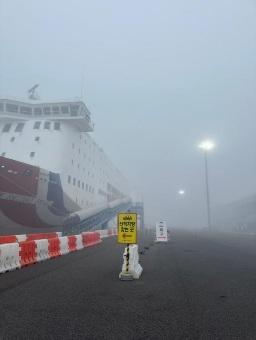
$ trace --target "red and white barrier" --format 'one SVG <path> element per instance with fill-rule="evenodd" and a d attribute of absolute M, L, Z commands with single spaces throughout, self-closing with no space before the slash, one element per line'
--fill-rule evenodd
<path fill-rule="evenodd" d="M 4 272 L 13 270 L 21 267 L 19 255 L 19 244 L 17 243 L 9 243 L 1 245 L 0 246 L 0 273 L 4 273 Z"/>
<path fill-rule="evenodd" d="M 109 229 L 107 230 L 99 230 L 91 232 L 84 232 L 78 235 L 61 236 L 61 233 L 36 234 L 0 236 L 0 240 L 6 240 L 6 244 L 0 244 L 0 273 L 6 272 L 46 260 L 50 259 L 85 248 L 99 244 L 102 242 L 102 238 L 108 237 L 116 234 L 116 229 Z M 38 239 L 38 235 L 42 235 L 43 239 Z M 27 235 L 35 235 L 29 237 Z M 21 240 L 18 243 L 17 240 Z"/>
<path fill-rule="evenodd" d="M 83 243 L 84 247 L 88 247 L 96 245 L 102 242 L 100 235 L 98 232 L 84 232 L 82 233 Z"/>
<path fill-rule="evenodd" d="M 33 264 L 37 262 L 36 245 L 35 241 L 31 240 L 32 241 L 24 241 L 19 243 L 19 253 L 20 263 L 21 267 Z"/>
<path fill-rule="evenodd" d="M 49 259 L 48 244 L 48 239 L 43 239 L 41 240 L 37 240 L 35 241 L 36 247 L 36 262 L 40 262 Z"/>
<path fill-rule="evenodd" d="M 61 255 L 65 255 L 65 254 L 69 253 L 68 240 L 68 236 L 62 236 L 64 237 L 60 237 L 60 251 Z"/>
<path fill-rule="evenodd" d="M 96 232 L 100 234 L 100 238 L 102 239 L 108 237 L 109 237 L 108 229 L 103 229 L 105 230 L 95 230 Z"/>
<path fill-rule="evenodd" d="M 78 234 L 80 235 L 76 235 L 76 249 L 79 250 L 84 248 L 82 234 Z"/>
<path fill-rule="evenodd" d="M 37 240 L 53 238 L 60 237 L 62 236 L 62 232 L 53 232 L 49 233 L 36 233 L 30 234 L 12 235 L 0 235 L 0 244 L 14 243 L 19 242 L 33 240 Z"/>

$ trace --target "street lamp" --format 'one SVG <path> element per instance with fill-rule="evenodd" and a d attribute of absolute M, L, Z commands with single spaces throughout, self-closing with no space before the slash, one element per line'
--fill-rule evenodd
<path fill-rule="evenodd" d="M 205 170 L 205 176 L 206 190 L 207 208 L 207 213 L 208 229 L 211 230 L 211 220 L 210 201 L 209 187 L 208 172 L 208 152 L 213 149 L 214 149 L 215 145 L 211 140 L 204 140 L 197 146 L 200 148 L 204 151 Z"/>
<path fill-rule="evenodd" d="M 178 191 L 178 193 L 180 196 L 184 196 L 185 194 L 185 190 L 181 189 Z"/>

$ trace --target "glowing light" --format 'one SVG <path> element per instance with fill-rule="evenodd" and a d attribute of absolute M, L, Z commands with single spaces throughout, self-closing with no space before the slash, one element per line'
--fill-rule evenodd
<path fill-rule="evenodd" d="M 209 140 L 205 140 L 201 142 L 198 146 L 200 148 L 206 151 L 209 151 L 215 148 L 215 145 L 213 141 Z"/>

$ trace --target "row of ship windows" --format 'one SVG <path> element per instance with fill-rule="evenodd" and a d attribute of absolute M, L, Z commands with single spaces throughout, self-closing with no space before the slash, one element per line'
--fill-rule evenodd
<path fill-rule="evenodd" d="M 1 164 L 0 167 L 0 171 L 4 171 L 3 170 L 8 172 L 8 173 L 16 175 L 20 174 L 24 176 L 31 176 L 32 174 L 32 170 L 30 169 L 26 169 L 21 172 L 19 172 L 16 170 L 9 169 L 3 164 Z"/>
<path fill-rule="evenodd" d="M 18 123 L 15 128 L 14 131 L 17 132 L 22 132 L 25 125 L 25 123 Z M 6 123 L 8 124 L 5 124 L 2 130 L 2 132 L 8 132 L 11 130 L 12 124 L 10 123 Z M 47 121 L 45 121 L 43 127 L 44 125 L 44 129 L 48 129 L 48 131 L 51 127 L 51 122 Z M 53 125 L 54 130 L 60 130 L 60 122 L 54 122 Z M 33 128 L 35 129 L 39 129 L 41 125 L 41 123 L 40 121 L 36 121 Z"/>
<path fill-rule="evenodd" d="M 95 165 L 95 161 L 92 160 L 91 157 L 88 157 L 88 161 L 93 163 L 91 164 L 94 166 Z M 73 159 L 71 161 L 72 166 L 74 166 L 75 163 Z M 77 167 L 79 169 L 80 169 L 80 165 L 78 162 Z M 84 158 L 86 158 L 86 154 L 84 154 Z"/>
<path fill-rule="evenodd" d="M 93 187 L 80 181 L 75 178 L 72 179 L 70 175 L 68 175 L 68 180 L 67 180 L 70 185 L 72 181 L 73 186 L 77 186 L 78 188 L 82 188 L 81 189 L 91 193 L 94 193 L 95 191 Z"/>
<path fill-rule="evenodd" d="M 40 138 L 41 137 L 37 136 L 34 138 L 34 142 L 35 141 L 39 142 Z M 10 141 L 13 142 L 15 141 L 15 137 L 14 136 L 10 138 Z"/>
<path fill-rule="evenodd" d="M 100 168 L 100 169 L 97 170 L 101 173 L 102 171 L 102 175 L 100 176 L 105 176 L 105 178 L 109 178 L 109 176 L 104 170 Z M 84 172 L 86 171 L 85 167 L 82 168 L 78 162 L 77 167 L 77 169 L 82 172 L 82 171 Z M 95 175 L 89 171 L 88 172 L 88 176 L 91 176 L 93 179 L 95 176 Z M 89 157 L 88 159 L 90 163 L 92 160 L 92 166 L 95 166 L 95 162 Z M 71 163 L 73 167 L 75 164 L 74 160 L 72 158 Z M 100 180 L 101 183 L 102 181 L 102 184 L 105 184 L 104 180 Z"/>
<path fill-rule="evenodd" d="M 34 158 L 35 156 L 35 152 L 33 151 L 31 152 L 29 153 L 31 154 L 29 154 L 31 158 Z M 2 157 L 6 157 L 6 152 L 2 152 L 1 155 Z M 38 136 L 38 138 L 39 138 L 39 137 Z"/>
<path fill-rule="evenodd" d="M 15 104 L 7 103 L 5 104 L 0 102 L 0 111 L 4 112 L 5 111 L 11 113 L 15 113 L 13 114 L 19 113 L 27 115 L 31 115 L 33 114 L 36 116 L 56 114 L 69 114 L 72 116 L 78 116 L 79 112 L 80 112 L 85 115 L 88 121 L 91 122 L 90 113 L 87 108 L 80 107 L 80 105 L 74 104 L 62 106 L 58 106 L 56 105 L 52 106 L 34 107 L 34 108 L 26 106 L 20 106 Z"/>
<path fill-rule="evenodd" d="M 78 198 L 75 199 L 75 200 L 77 204 L 80 204 L 82 205 L 83 206 L 91 207 L 95 204 L 91 202 L 91 203 L 87 201 L 81 200 L 80 203 L 79 202 Z"/>
<path fill-rule="evenodd" d="M 72 143 L 72 149 L 75 150 L 75 145 L 76 144 Z M 78 154 L 81 154 L 81 150 L 82 149 L 78 148 Z M 89 143 L 89 149 L 91 149 L 91 145 Z M 94 147 L 92 151 L 95 152 L 95 151 Z M 85 143 L 86 145 L 86 142 Z"/>
<path fill-rule="evenodd" d="M 90 175 L 93 179 L 95 177 L 93 173 L 89 171 L 87 173 L 89 177 Z M 78 169 L 79 169 L 84 172 L 86 172 L 86 169 L 85 168 L 81 169 L 83 168 L 80 169 L 80 165 L 78 163 Z"/>
<path fill-rule="evenodd" d="M 89 162 L 93 163 L 92 164 L 92 166 L 95 166 L 95 160 L 96 158 L 94 154 L 90 153 L 90 152 L 89 150 L 89 154 L 93 155 L 91 156 L 93 157 L 88 156 L 86 153 L 82 153 L 80 148 L 78 148 L 78 154 L 85 159 L 87 158 Z M 106 176 L 107 178 L 108 176 L 106 171 L 105 171 L 101 168 L 99 168 L 99 172 Z M 75 164 L 74 160 L 72 158 L 71 161 L 72 166 L 76 165 Z M 72 149 L 75 149 L 75 145 L 76 144 L 72 143 Z M 78 162 L 77 167 L 79 169 L 80 169 L 80 165 Z M 102 161 L 102 158 L 99 159 Z M 89 147 L 90 149 L 90 145 L 89 143 Z M 85 171 L 84 168 L 83 171 Z"/>
<path fill-rule="evenodd" d="M 105 156 L 103 154 L 103 149 L 98 146 L 97 145 L 94 141 L 87 140 L 87 137 L 84 137 L 84 140 L 82 135 L 80 135 L 80 139 L 81 141 L 80 146 L 79 144 L 77 151 L 78 149 L 78 154 L 81 154 L 81 150 L 80 148 L 82 144 L 83 141 L 85 143 L 83 144 L 88 144 L 89 149 L 93 149 L 92 150 L 94 154 L 97 149 L 101 152 L 100 153 L 98 157 L 98 158 L 101 162 L 105 160 Z M 73 141 L 72 145 L 72 149 L 74 149 L 74 151 L 77 147 L 75 143 Z M 85 158 L 85 155 L 84 156 Z"/>
<path fill-rule="evenodd" d="M 46 129 L 50 129 L 51 127 L 51 122 L 47 121 L 45 121 L 43 126 L 45 130 Z M 33 128 L 36 129 L 40 129 L 40 128 L 42 122 L 38 121 L 37 120 L 34 124 Z M 54 130 L 60 130 L 60 122 L 54 122 L 53 125 Z"/>
<path fill-rule="evenodd" d="M 91 149 L 93 150 L 88 152 L 92 155 L 92 159 L 91 157 L 88 157 L 89 162 L 93 161 L 92 162 L 92 165 L 95 165 L 95 161 L 96 159 L 101 162 L 103 162 L 105 159 L 104 155 L 103 157 L 102 154 L 103 150 L 100 148 L 97 149 L 102 153 L 98 155 L 98 158 L 95 154 L 97 147 L 96 143 L 92 141 L 90 144 L 90 141 L 86 140 L 86 136 L 84 139 L 84 144 L 88 144 L 89 149 Z M 73 141 L 72 143 L 72 149 L 75 150 L 75 148 L 80 156 L 81 157 L 86 158 L 86 154 L 81 152 L 84 150 L 83 149 L 83 146 L 81 149 L 81 143 L 78 147 Z M 100 167 L 99 171 L 103 173 L 103 174 L 107 176 L 106 172 L 102 169 Z M 72 165 L 74 165 L 74 161 L 72 159 Z M 80 135 L 80 139 L 82 140 L 82 135 Z M 78 164 L 78 168 L 79 170 L 79 166 Z"/>
<path fill-rule="evenodd" d="M 77 164 L 77 166 L 78 170 L 85 172 L 86 172 L 86 168 L 84 166 L 83 168 L 79 166 L 81 165 L 79 164 Z M 87 173 L 88 177 L 95 178 L 95 174 L 89 171 Z M 106 182 L 105 182 L 103 178 L 100 178 L 100 184 L 105 185 Z M 109 177 L 103 170 L 103 174 L 104 173 L 106 178 L 110 178 Z M 75 161 L 71 160 L 73 166 L 74 166 L 74 162 Z M 101 170 L 100 168 L 99 170 Z"/>
<path fill-rule="evenodd" d="M 35 114 L 39 115 L 44 114 L 52 114 L 50 113 L 59 114 L 59 113 L 66 114 L 76 115 L 79 111 L 79 105 L 75 104 L 68 105 L 62 106 L 55 105 L 51 106 L 35 107 L 32 110 L 32 107 L 26 106 L 20 106 L 16 104 L 6 103 L 4 109 L 4 103 L 0 103 L 0 111 L 4 111 L 12 113 L 32 114 L 32 112 Z"/>

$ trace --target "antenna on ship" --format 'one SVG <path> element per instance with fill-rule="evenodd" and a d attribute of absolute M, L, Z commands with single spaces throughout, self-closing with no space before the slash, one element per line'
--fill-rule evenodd
<path fill-rule="evenodd" d="M 28 90 L 28 98 L 32 100 L 38 100 L 40 98 L 37 92 L 36 91 L 36 90 L 39 86 L 39 84 L 35 84 L 33 87 Z"/>

